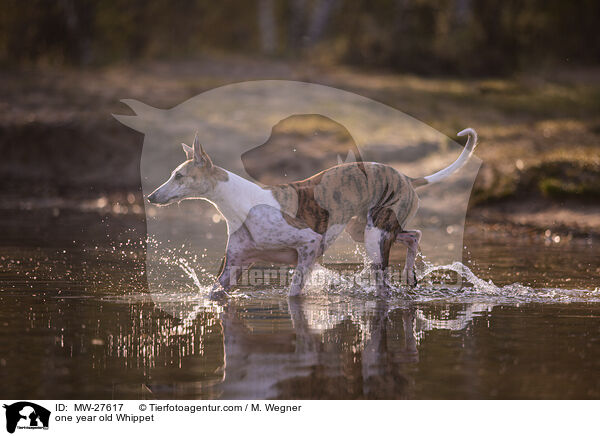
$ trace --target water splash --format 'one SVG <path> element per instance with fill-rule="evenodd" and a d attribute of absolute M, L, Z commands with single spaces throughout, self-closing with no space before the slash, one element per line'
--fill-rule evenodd
<path fill-rule="evenodd" d="M 535 288 L 518 283 L 513 283 L 502 286 L 496 285 L 493 281 L 480 278 L 467 266 L 459 261 L 444 265 L 434 265 L 421 256 L 418 274 L 419 283 L 415 288 L 410 288 L 398 282 L 391 285 L 390 303 L 397 304 L 434 301 L 505 304 L 534 303 L 600 302 L 600 289 L 581 289 Z M 204 268 L 191 266 L 201 263 L 205 255 L 193 255 L 183 246 L 178 249 L 169 248 L 167 252 L 160 256 L 160 266 L 183 272 L 184 283 L 178 280 L 168 281 L 177 275 L 173 273 L 162 273 L 168 289 L 152 295 L 162 301 L 186 301 L 188 306 L 194 304 L 193 313 L 214 307 L 215 303 L 210 301 L 209 297 L 211 285 L 216 281 L 216 277 Z M 316 264 L 306 284 L 304 292 L 309 297 L 327 296 L 362 299 L 374 299 L 377 295 L 377 288 L 370 279 L 370 270 L 366 256 L 361 247 L 357 247 L 356 252 L 363 260 L 362 264 L 355 264 L 340 272 L 339 266 Z M 243 286 L 232 293 L 232 298 L 260 298 L 285 297 L 287 293 L 287 286 L 266 283 L 260 286 L 247 287 Z M 148 240 L 149 248 L 158 249 L 155 241 Z"/>
<path fill-rule="evenodd" d="M 203 290 L 204 290 L 203 286 L 201 285 L 196 273 L 193 267 L 190 266 L 188 261 L 184 258 L 179 258 L 178 260 L 178 264 L 181 268 L 194 283 L 194 284 L 198 289 Z"/>
<path fill-rule="evenodd" d="M 546 303 L 600 302 L 600 288 L 586 289 L 536 288 L 517 283 L 513 283 L 498 287 L 492 280 L 486 280 L 479 277 L 467 266 L 460 262 L 456 262 L 446 265 L 434 265 L 422 259 L 423 268 L 418 275 L 419 285 L 413 288 L 401 285 L 391 285 L 391 299 L 396 303 L 403 301 L 424 302 L 437 300 L 451 302 L 471 303 L 476 302 L 488 302 L 496 304 Z M 312 279 L 318 276 L 318 280 L 309 280 L 306 289 L 307 294 L 313 296 L 322 294 L 326 288 L 326 294 L 370 298 L 376 296 L 377 290 L 375 286 L 362 284 L 369 273 L 367 265 L 363 264 L 362 269 L 349 276 L 334 269 L 318 265 L 314 269 Z M 446 278 L 451 280 L 450 273 L 456 274 L 461 280 L 459 285 L 450 285 L 443 283 Z"/>
<path fill-rule="evenodd" d="M 514 283 L 498 287 L 492 280 L 485 280 L 480 278 L 467 266 L 460 262 L 455 262 L 448 265 L 434 265 L 424 262 L 425 268 L 418 278 L 425 284 L 416 289 L 416 293 L 420 294 L 422 298 L 427 298 L 431 293 L 436 291 L 435 287 L 426 279 L 434 273 L 448 271 L 458 274 L 469 286 L 438 288 L 438 296 L 454 301 L 481 301 L 486 300 L 490 301 L 511 303 L 528 302 L 549 303 L 600 302 L 600 293 L 597 288 L 593 290 L 579 289 L 542 288 L 537 289 L 518 283 Z"/>

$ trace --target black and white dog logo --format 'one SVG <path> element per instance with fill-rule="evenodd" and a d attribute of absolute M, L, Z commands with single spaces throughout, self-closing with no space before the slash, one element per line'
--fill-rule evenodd
<path fill-rule="evenodd" d="M 43 407 L 31 402 L 26 402 L 24 401 L 2 406 L 6 409 L 6 428 L 9 433 L 14 433 L 16 429 L 48 429 L 50 415 L 50 411 Z"/>

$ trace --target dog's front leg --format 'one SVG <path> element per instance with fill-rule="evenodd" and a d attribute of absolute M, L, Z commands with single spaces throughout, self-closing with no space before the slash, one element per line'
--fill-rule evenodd
<path fill-rule="evenodd" d="M 247 251 L 243 244 L 234 235 L 228 241 L 226 253 L 222 269 L 218 277 L 218 282 L 213 287 L 210 294 L 211 299 L 219 299 L 227 296 L 227 293 L 232 287 L 236 285 L 243 271 L 244 266 L 249 266 L 248 258 L 246 254 Z"/>
<path fill-rule="evenodd" d="M 244 264 L 242 256 L 231 255 L 228 253 L 225 258 L 223 268 L 218 278 L 218 282 L 211 288 L 210 299 L 220 299 L 229 295 L 226 293 L 234 286 L 236 285 L 242 273 Z"/>
<path fill-rule="evenodd" d="M 300 295 L 316 259 L 318 251 L 318 246 L 304 246 L 297 249 L 298 255 L 298 262 L 292 277 L 292 283 L 289 290 L 288 296 L 293 297 L 301 296 Z"/>
<path fill-rule="evenodd" d="M 410 286 L 416 286 L 417 282 L 416 274 L 414 266 L 419 247 L 419 243 L 421 238 L 421 231 L 417 230 L 413 231 L 404 231 L 398 234 L 395 240 L 407 246 L 407 252 L 405 265 L 402 276 L 406 278 L 407 284 Z"/>

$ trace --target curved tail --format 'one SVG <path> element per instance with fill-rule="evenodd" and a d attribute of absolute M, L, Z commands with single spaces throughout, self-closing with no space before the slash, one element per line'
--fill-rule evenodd
<path fill-rule="evenodd" d="M 439 182 L 445 179 L 464 166 L 471 156 L 476 145 L 478 137 L 476 131 L 471 128 L 467 128 L 458 133 L 457 136 L 463 136 L 468 135 L 468 139 L 463 151 L 460 155 L 457 160 L 447 167 L 431 175 L 414 179 L 412 181 L 412 186 L 417 187 Z"/>

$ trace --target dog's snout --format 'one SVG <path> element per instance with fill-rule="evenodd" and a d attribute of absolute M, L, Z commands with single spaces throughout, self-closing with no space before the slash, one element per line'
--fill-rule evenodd
<path fill-rule="evenodd" d="M 156 192 L 152 192 L 154 193 L 150 194 L 147 198 L 150 203 L 156 203 Z"/>

